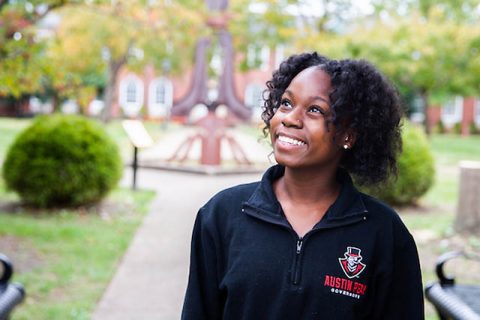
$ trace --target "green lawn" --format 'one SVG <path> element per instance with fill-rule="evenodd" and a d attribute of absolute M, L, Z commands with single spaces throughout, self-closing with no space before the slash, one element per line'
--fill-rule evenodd
<path fill-rule="evenodd" d="M 155 194 L 151 191 L 141 191 L 133 192 L 128 189 L 118 188 L 99 206 L 69 210 L 48 211 L 27 209 L 20 205 L 18 197 L 13 193 L 5 191 L 4 180 L 0 177 L 0 251 L 11 258 L 16 269 L 13 280 L 23 284 L 27 292 L 27 300 L 13 312 L 12 320 L 31 319 L 89 319 L 91 313 L 104 291 L 115 271 L 118 263 L 132 238 L 135 231 L 142 221 Z M 31 119 L 14 119 L 0 118 L 0 163 L 4 160 L 7 148 L 13 141 L 16 135 L 30 123 Z M 131 155 L 131 146 L 118 120 L 107 125 L 107 130 L 119 146 L 126 161 Z M 146 123 L 147 128 L 155 140 L 164 132 L 158 123 Z"/>
<path fill-rule="evenodd" d="M 460 137 L 456 135 L 433 135 L 430 140 L 432 148 L 438 164 L 445 165 L 457 165 L 462 160 L 469 160 L 480 161 L 480 135 L 465 137 Z"/>
<path fill-rule="evenodd" d="M 102 207 L 88 210 L 63 210 L 51 212 L 20 209 L 10 212 L 0 209 L 0 243 L 6 244 L 7 253 L 14 261 L 19 270 L 14 276 L 14 280 L 23 283 L 27 290 L 27 298 L 24 304 L 15 311 L 13 319 L 86 319 L 97 303 L 113 274 L 119 261 L 147 210 L 154 193 L 146 191 L 132 193 L 130 190 L 116 189 Z"/>

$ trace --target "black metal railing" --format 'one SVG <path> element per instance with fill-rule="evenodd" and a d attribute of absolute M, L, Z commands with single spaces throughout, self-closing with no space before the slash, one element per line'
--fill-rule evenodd
<path fill-rule="evenodd" d="M 441 320 L 451 319 L 458 320 L 480 320 L 480 285 L 468 284 L 456 284 L 454 277 L 445 275 L 443 268 L 446 262 L 457 257 L 461 256 L 468 259 L 466 255 L 461 252 L 449 252 L 439 257 L 437 261 L 435 270 L 439 281 L 432 283 L 426 286 L 425 292 L 427 300 L 433 304 Z"/>
<path fill-rule="evenodd" d="M 10 279 L 13 273 L 13 266 L 10 260 L 4 255 L 0 253 L 0 273 L 3 268 L 3 273 L 0 278 L 0 320 L 6 320 L 15 307 L 23 301 L 25 297 L 25 291 L 22 285 L 18 283 L 10 283 Z"/>

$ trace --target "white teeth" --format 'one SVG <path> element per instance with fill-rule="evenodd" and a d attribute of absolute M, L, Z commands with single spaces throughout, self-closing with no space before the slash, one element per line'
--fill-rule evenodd
<path fill-rule="evenodd" d="M 302 146 L 300 145 L 305 145 L 305 142 L 288 137 L 284 136 L 279 136 L 278 139 L 282 142 L 283 142 L 295 145 Z"/>

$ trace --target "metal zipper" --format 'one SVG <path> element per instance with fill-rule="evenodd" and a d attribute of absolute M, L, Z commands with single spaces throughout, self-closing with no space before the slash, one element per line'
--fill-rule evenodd
<path fill-rule="evenodd" d="M 303 238 L 298 238 L 296 244 L 296 250 L 294 266 L 293 275 L 293 283 L 294 285 L 298 285 L 300 280 L 300 263 L 302 250 L 303 242 Z"/>

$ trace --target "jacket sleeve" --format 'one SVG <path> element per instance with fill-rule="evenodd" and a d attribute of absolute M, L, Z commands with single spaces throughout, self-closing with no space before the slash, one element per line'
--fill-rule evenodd
<path fill-rule="evenodd" d="M 193 231 L 191 247 L 190 264 L 189 278 L 182 313 L 181 320 L 196 320 L 209 319 L 207 320 L 221 319 L 222 309 L 220 301 L 220 297 L 217 272 L 217 258 L 214 237 L 211 230 L 205 222 L 205 213 L 202 207 L 197 215 Z"/>
<path fill-rule="evenodd" d="M 381 319 L 410 320 L 424 319 L 424 305 L 422 279 L 417 249 L 413 238 L 402 224 L 402 241 L 394 245 L 393 269 L 390 281 L 390 285 L 386 293 L 386 299 Z"/>

